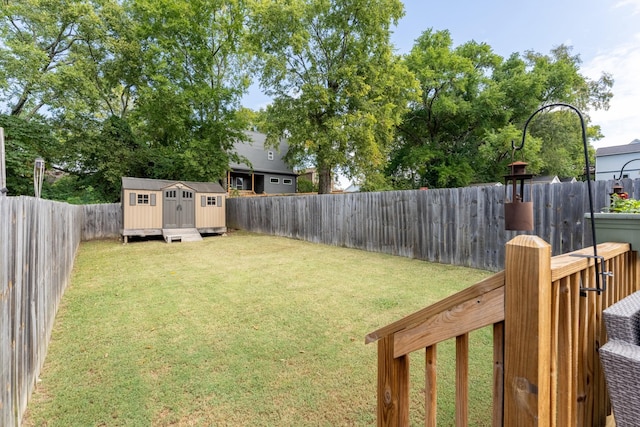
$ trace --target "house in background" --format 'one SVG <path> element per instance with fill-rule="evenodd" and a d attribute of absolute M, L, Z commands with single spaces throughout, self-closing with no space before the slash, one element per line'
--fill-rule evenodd
<path fill-rule="evenodd" d="M 317 186 L 319 181 L 319 177 L 316 168 L 312 167 L 304 169 L 305 170 L 299 171 L 298 178 L 301 179 L 305 179 L 311 182 L 316 186 Z"/>
<path fill-rule="evenodd" d="M 121 234 L 125 243 L 129 236 L 145 236 L 162 235 L 167 242 L 178 240 L 182 241 L 201 240 L 201 233 L 226 233 L 226 225 L 225 206 L 226 192 L 219 183 L 160 180 L 141 178 L 122 177 L 121 201 L 123 224 Z"/>
<path fill-rule="evenodd" d="M 283 161 L 289 147 L 283 139 L 278 149 L 265 147 L 266 135 L 252 131 L 246 131 L 251 142 L 238 142 L 233 146 L 238 155 L 247 159 L 248 163 L 237 163 L 233 162 L 229 163 L 230 170 L 227 174 L 225 185 L 229 193 L 235 190 L 242 194 L 287 194 L 296 192 L 297 174 Z"/>
<path fill-rule="evenodd" d="M 353 193 L 360 192 L 360 185 L 359 185 L 355 183 L 351 183 L 344 191 L 344 193 Z"/>
<path fill-rule="evenodd" d="M 573 183 L 577 181 L 575 177 L 570 177 L 560 178 L 556 175 L 551 176 L 551 175 L 545 176 L 536 176 L 532 178 L 532 184 L 555 184 L 560 183 L 569 182 Z"/>
<path fill-rule="evenodd" d="M 305 179 L 311 182 L 315 186 L 317 187 L 319 183 L 319 174 L 316 167 L 310 167 L 298 172 L 298 179 Z M 340 177 L 336 174 L 332 174 L 331 192 L 338 192 L 343 190 L 340 183 Z"/>
<path fill-rule="evenodd" d="M 597 180 L 610 180 L 619 177 L 622 167 L 627 164 L 624 169 L 622 178 L 626 178 L 635 179 L 640 178 L 640 139 L 634 139 L 631 143 L 624 145 L 598 148 L 596 151 L 596 171 L 595 175 Z M 632 161 L 637 159 L 639 161 Z"/>

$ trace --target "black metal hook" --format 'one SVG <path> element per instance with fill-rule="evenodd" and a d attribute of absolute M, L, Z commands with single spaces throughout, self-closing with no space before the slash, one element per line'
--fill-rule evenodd
<path fill-rule="evenodd" d="M 580 120 L 584 153 L 588 192 L 593 250 L 593 256 L 587 256 L 595 259 L 595 267 L 596 287 L 582 290 L 595 290 L 599 294 L 606 289 L 606 277 L 610 274 L 604 271 L 605 264 L 603 258 L 598 256 L 597 252 L 596 233 L 594 219 L 594 213 L 592 189 L 590 174 L 590 165 L 588 153 L 588 146 L 586 134 L 586 127 L 583 115 L 578 108 L 570 104 L 564 103 L 552 103 L 544 105 L 536 110 L 526 121 L 523 132 L 522 142 L 517 148 L 512 140 L 512 149 L 515 151 L 521 150 L 524 146 L 527 128 L 534 116 L 538 113 L 546 109 L 550 109 L 556 107 L 565 107 L 571 109 L 579 116 Z M 598 266 L 598 259 L 602 264 L 600 272 Z M 602 287 L 600 284 L 600 276 L 602 276 Z"/>
<path fill-rule="evenodd" d="M 622 166 L 619 177 L 616 178 L 614 174 L 614 176 L 613 179 L 617 181 L 618 180 L 622 179 L 623 172 L 625 167 L 630 163 L 634 161 L 640 161 L 640 158 L 636 158 L 628 161 Z"/>

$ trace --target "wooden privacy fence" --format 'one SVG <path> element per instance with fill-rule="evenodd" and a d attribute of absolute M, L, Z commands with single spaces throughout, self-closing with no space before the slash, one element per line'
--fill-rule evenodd
<path fill-rule="evenodd" d="M 30 395 L 44 360 L 59 303 L 69 279 L 80 240 L 118 236 L 120 227 L 116 215 L 118 205 L 76 206 L 28 197 L 0 197 L 0 426 L 11 427 L 19 425 Z"/>
<path fill-rule="evenodd" d="M 82 241 L 102 239 L 119 238 L 123 226 L 122 213 L 122 206 L 118 203 L 113 204 L 105 204 L 81 205 L 83 211 L 81 224 L 82 226 Z"/>
<path fill-rule="evenodd" d="M 608 243 L 598 245 L 598 252 L 606 261 L 606 271 L 611 272 L 606 291 L 601 294 L 580 289 L 594 287 L 595 270 L 593 260 L 580 255 L 592 254 L 592 248 L 551 258 L 551 247 L 537 236 L 520 235 L 507 243 L 505 269 L 469 288 L 367 335 L 366 343 L 378 341 L 377 421 L 379 426 L 405 426 L 409 424 L 409 353 L 425 350 L 425 426 L 437 426 L 437 345 L 448 339 L 456 339 L 456 410 L 456 426 L 468 426 L 469 333 L 481 327 L 493 326 L 493 384 L 487 384 L 493 391 L 492 425 L 499 426 L 605 426 L 610 406 L 597 349 L 607 341 L 601 313 L 604 309 L 640 288 L 640 264 L 637 252 L 631 251 L 628 244 Z"/>
<path fill-rule="evenodd" d="M 503 209 L 504 187 L 493 186 L 450 189 L 421 190 L 339 194 L 249 198 L 230 198 L 227 202 L 227 227 L 235 228 L 331 245 L 349 247 L 431 261 L 496 271 L 504 268 L 505 243 L 517 234 L 512 231 L 505 231 Z M 589 210 L 587 186 L 585 182 L 533 185 L 532 190 L 534 206 L 534 233 L 552 245 L 554 256 L 592 245 L 589 229 L 582 216 Z M 613 182 L 609 181 L 593 182 L 594 205 L 596 212 L 607 205 Z M 623 180 L 624 189 L 633 197 L 640 198 L 640 179 L 632 180 Z"/>

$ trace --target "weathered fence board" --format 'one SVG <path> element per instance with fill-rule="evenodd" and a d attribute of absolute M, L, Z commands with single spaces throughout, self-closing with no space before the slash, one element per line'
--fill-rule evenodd
<path fill-rule="evenodd" d="M 120 203 L 115 204 L 105 204 L 83 205 L 82 239 L 83 241 L 114 238 L 118 237 L 123 227 L 122 220 L 122 208 Z"/>
<path fill-rule="evenodd" d="M 119 235 L 122 219 L 120 204 L 79 206 L 28 197 L 0 197 L 0 425 L 10 427 L 19 425 L 21 419 L 45 358 L 59 302 L 70 278 L 76 252 L 80 241 L 101 238 L 113 238 Z"/>
<path fill-rule="evenodd" d="M 443 189 L 340 194 L 250 198 L 230 198 L 227 204 L 227 223 L 228 227 L 294 238 L 313 242 L 360 249 L 496 271 L 502 269 L 505 256 L 505 243 L 520 233 L 504 230 L 504 187 L 487 186 L 456 189 Z M 585 182 L 534 185 L 531 189 L 534 206 L 534 230 L 528 234 L 538 235 L 553 246 L 554 256 L 592 245 L 590 227 L 583 217 L 589 210 L 588 189 Z M 596 212 L 607 206 L 613 182 L 609 181 L 592 182 L 594 208 Z M 624 179 L 622 183 L 626 191 L 633 197 L 640 198 L 640 180 Z"/>

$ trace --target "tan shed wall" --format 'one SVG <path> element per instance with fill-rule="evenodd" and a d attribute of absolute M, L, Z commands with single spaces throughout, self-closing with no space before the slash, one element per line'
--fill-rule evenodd
<path fill-rule="evenodd" d="M 162 219 L 163 211 L 163 191 L 134 190 L 124 190 L 123 202 L 123 229 L 161 229 L 163 225 Z M 156 206 L 146 205 L 141 205 L 137 204 L 134 206 L 129 205 L 129 198 L 131 193 L 140 194 L 156 194 Z"/>
<path fill-rule="evenodd" d="M 224 194 L 216 193 L 196 193 L 196 204 L 195 208 L 196 224 L 196 228 L 209 228 L 226 227 L 226 218 L 225 214 L 226 208 L 225 206 L 226 202 L 226 197 Z M 221 206 L 202 206 L 201 200 L 201 196 L 208 197 L 217 197 L 221 196 L 222 203 Z"/>

